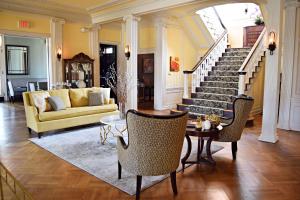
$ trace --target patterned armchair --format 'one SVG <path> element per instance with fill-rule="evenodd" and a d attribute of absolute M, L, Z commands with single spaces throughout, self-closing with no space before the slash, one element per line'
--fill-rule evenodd
<path fill-rule="evenodd" d="M 252 97 L 249 97 L 244 95 L 240 95 L 234 100 L 233 105 L 233 113 L 234 115 L 232 119 L 228 121 L 228 120 L 224 123 L 228 123 L 228 124 L 224 126 L 222 130 L 220 131 L 219 138 L 217 141 L 222 142 L 231 142 L 232 150 L 232 155 L 234 160 L 236 159 L 237 145 L 237 141 L 241 139 L 240 138 L 252 108 L 254 101 Z"/>
<path fill-rule="evenodd" d="M 170 173 L 173 193 L 177 195 L 176 178 L 176 170 L 178 167 L 185 134 L 187 119 L 188 117 L 187 112 L 178 113 L 170 115 L 150 115 L 133 110 L 129 110 L 126 116 L 127 120 L 128 144 L 125 143 L 122 137 L 118 137 L 117 147 L 118 153 L 118 176 L 121 180 L 121 175 L 122 167 L 130 173 L 137 175 L 136 198 L 139 200 L 142 180 L 142 176 L 154 176 L 168 174 Z"/>

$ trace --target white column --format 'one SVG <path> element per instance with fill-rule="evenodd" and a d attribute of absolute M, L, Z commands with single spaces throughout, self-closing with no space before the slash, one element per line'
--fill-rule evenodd
<path fill-rule="evenodd" d="M 62 19 L 55 18 L 51 18 L 50 23 L 51 40 L 50 55 L 50 59 L 51 63 L 49 73 L 50 71 L 50 86 L 56 84 L 56 82 L 62 82 L 63 80 L 62 73 L 63 75 L 63 68 L 62 63 L 63 55 L 63 51 L 62 52 L 61 60 L 57 60 L 57 51 L 59 47 L 63 50 L 63 25 L 66 22 Z"/>
<path fill-rule="evenodd" d="M 96 25 L 89 29 L 89 53 L 91 58 L 94 59 L 94 72 L 93 70 L 94 77 L 94 81 L 93 79 L 94 86 L 100 86 L 100 64 L 99 47 L 100 43 L 99 42 L 99 33 L 100 25 Z"/>
<path fill-rule="evenodd" d="M 295 55 L 296 27 L 297 16 L 296 15 L 297 9 L 296 5 L 291 4 L 287 4 L 285 10 L 285 24 L 284 29 L 285 31 L 283 41 L 284 44 L 283 49 L 283 53 L 282 60 L 283 58 L 282 73 L 281 95 L 280 102 L 280 107 L 278 127 L 283 129 L 290 130 L 290 117 L 291 103 L 292 91 L 293 79 L 294 59 Z"/>
<path fill-rule="evenodd" d="M 156 47 L 155 56 L 154 61 L 155 59 L 154 72 L 154 109 L 157 110 L 162 110 L 164 109 L 164 105 L 163 103 L 165 91 L 166 84 L 166 80 L 167 58 L 167 29 L 166 25 L 167 24 L 160 20 L 156 22 Z"/>
<path fill-rule="evenodd" d="M 188 78 L 190 74 L 186 73 L 184 73 L 184 89 L 183 98 L 189 98 L 188 83 Z"/>
<path fill-rule="evenodd" d="M 138 38 L 138 22 L 140 19 L 132 15 L 128 15 L 123 18 L 125 22 L 126 37 L 125 44 L 129 46 L 130 52 L 130 57 L 127 61 L 126 66 L 126 70 L 128 75 L 127 84 L 127 95 L 126 110 L 131 109 L 137 109 L 137 60 Z"/>
<path fill-rule="evenodd" d="M 241 94 L 245 94 L 245 78 L 246 72 L 242 71 L 243 72 L 239 72 L 239 79 L 238 90 L 238 94 L 241 95 Z"/>
<path fill-rule="evenodd" d="M 4 35 L 2 34 L 0 34 L 0 65 L 0 96 L 5 96 L 5 98 L 7 97 L 6 94 L 7 89 L 6 84 L 6 72 L 5 55 L 5 46 Z"/>
<path fill-rule="evenodd" d="M 277 131 L 278 107 L 279 92 L 280 72 L 281 56 L 282 18 L 283 9 L 281 0 L 269 0 L 265 7 L 268 14 L 266 21 L 267 33 L 273 30 L 276 34 L 276 41 L 277 47 L 275 50 L 273 55 L 270 55 L 269 50 L 267 50 L 266 55 L 265 73 L 264 94 L 263 112 L 262 131 L 259 140 L 267 142 L 275 143 L 278 139 L 276 131 Z M 271 14 L 275 12 L 277 14 Z"/>

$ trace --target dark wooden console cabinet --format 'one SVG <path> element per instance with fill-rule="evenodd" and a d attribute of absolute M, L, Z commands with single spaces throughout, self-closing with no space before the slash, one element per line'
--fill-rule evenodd
<path fill-rule="evenodd" d="M 63 68 L 64 76 L 64 81 L 70 84 L 72 88 L 83 87 L 90 87 L 94 86 L 94 73 L 93 75 L 94 69 L 94 60 L 89 57 L 90 56 L 83 54 L 85 53 L 79 53 L 72 58 L 70 59 L 64 59 L 63 61 L 64 70 Z"/>

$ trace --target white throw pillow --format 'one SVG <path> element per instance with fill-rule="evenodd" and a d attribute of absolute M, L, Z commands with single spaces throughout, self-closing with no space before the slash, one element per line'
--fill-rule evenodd
<path fill-rule="evenodd" d="M 110 98 L 110 92 L 111 88 L 100 88 L 100 92 L 102 92 L 104 100 L 105 105 L 106 104 L 109 104 Z"/>

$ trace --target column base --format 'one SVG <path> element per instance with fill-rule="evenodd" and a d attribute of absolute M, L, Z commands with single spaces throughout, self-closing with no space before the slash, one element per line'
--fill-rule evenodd
<path fill-rule="evenodd" d="M 276 135 L 272 136 L 266 135 L 262 133 L 261 134 L 258 139 L 259 141 L 271 143 L 276 143 L 278 140 L 278 136 Z"/>

